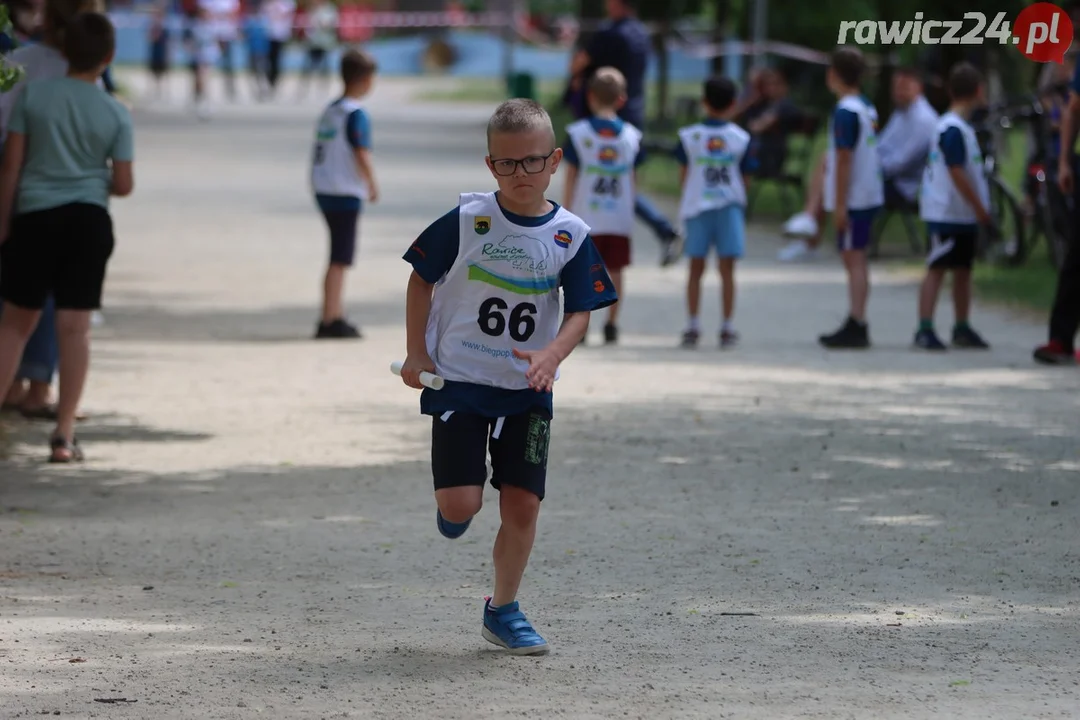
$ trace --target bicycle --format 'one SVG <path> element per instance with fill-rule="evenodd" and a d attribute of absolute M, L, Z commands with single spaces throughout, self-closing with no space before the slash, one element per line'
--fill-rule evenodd
<path fill-rule="evenodd" d="M 1025 176 L 1025 190 L 1031 201 L 1029 217 L 1028 252 L 1035 247 L 1040 237 L 1046 242 L 1049 261 L 1055 269 L 1060 269 L 1070 239 L 1072 211 L 1072 199 L 1062 194 L 1056 180 L 1057 156 L 1052 150 L 1052 134 L 1049 128 L 1048 107 L 1044 100 L 1046 94 L 1041 97 L 1032 95 L 1016 111 L 1003 114 L 1002 127 L 1008 127 L 1016 120 L 1027 124 L 1034 143 L 1033 149 L 1027 160 Z M 1047 93 L 1053 93 L 1060 88 L 1050 88 Z"/>
<path fill-rule="evenodd" d="M 998 173 L 997 151 L 993 128 L 990 118 L 996 118 L 996 124 L 1004 129 L 1010 125 L 1004 112 L 1007 106 L 997 106 L 983 111 L 971 119 L 982 154 L 983 168 L 989 187 L 989 211 L 996 228 L 995 232 L 981 232 L 976 252 L 979 260 L 1014 266 L 1022 265 L 1027 256 L 1028 249 L 1025 218 L 1020 201 Z"/>

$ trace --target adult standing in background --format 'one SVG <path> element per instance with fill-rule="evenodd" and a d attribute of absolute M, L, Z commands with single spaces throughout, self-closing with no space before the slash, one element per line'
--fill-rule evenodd
<path fill-rule="evenodd" d="M 292 37 L 294 30 L 294 20 L 296 13 L 296 5 L 294 0 L 263 0 L 260 11 L 265 20 L 269 41 L 267 60 L 267 77 L 270 96 L 276 92 L 278 82 L 280 78 L 282 57 L 284 48 Z"/>
<path fill-rule="evenodd" d="M 233 53 L 234 46 L 239 37 L 240 19 L 240 0 L 198 0 L 200 6 L 204 11 L 210 37 L 217 45 L 219 57 L 222 61 L 222 70 L 225 78 L 226 92 L 230 100 L 236 100 L 236 92 Z"/>
<path fill-rule="evenodd" d="M 627 101 L 618 112 L 619 117 L 644 132 L 646 117 L 645 99 L 646 75 L 651 41 L 649 31 L 636 15 L 636 0 L 606 0 L 606 13 L 609 20 L 574 57 L 570 67 L 571 85 L 568 97 L 578 119 L 587 115 L 584 102 L 573 102 L 575 97 L 583 97 L 584 89 L 597 69 L 607 66 L 617 68 L 626 79 Z M 681 248 L 678 234 L 668 219 L 639 192 L 635 199 L 635 214 L 653 229 L 662 245 L 661 266 L 667 266 L 677 261 Z"/>
<path fill-rule="evenodd" d="M 0 388 L 5 408 L 18 409 L 26 417 L 32 419 L 57 420 L 57 408 L 51 401 L 51 386 L 58 362 L 58 347 L 55 319 L 55 308 L 51 296 L 47 301 L 37 325 L 27 343 L 15 381 L 10 388 Z M 68 72 L 68 63 L 61 51 L 64 31 L 73 17 L 81 12 L 95 11 L 99 4 L 94 0 L 47 0 L 42 18 L 43 41 L 25 45 L 13 51 L 8 57 L 9 62 L 22 66 L 25 72 L 24 78 L 9 91 L 0 95 L 0 139 L 6 139 L 7 127 L 16 101 L 26 83 L 33 80 L 63 77 Z"/>
<path fill-rule="evenodd" d="M 1035 349 L 1033 355 L 1037 362 L 1056 365 L 1073 365 L 1077 362 L 1075 340 L 1080 324 L 1080 231 L 1077 226 L 1080 221 L 1080 200 L 1075 175 L 1077 156 L 1073 150 L 1080 125 L 1080 62 L 1078 62 L 1073 76 L 1068 104 L 1062 114 L 1058 171 L 1058 184 L 1065 196 L 1073 199 L 1070 245 L 1059 273 L 1057 288 L 1049 322 L 1047 343 Z"/>
<path fill-rule="evenodd" d="M 337 44 L 339 23 L 339 14 L 337 8 L 328 0 L 313 0 L 305 13 L 306 25 L 304 29 L 307 49 L 306 60 L 302 74 L 300 94 L 305 97 L 311 86 L 312 76 L 317 74 L 323 82 L 325 89 L 329 89 L 331 76 L 330 67 L 330 53 Z"/>

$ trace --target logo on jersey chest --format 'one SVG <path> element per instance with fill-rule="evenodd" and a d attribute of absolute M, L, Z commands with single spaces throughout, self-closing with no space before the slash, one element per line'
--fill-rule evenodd
<path fill-rule="evenodd" d="M 562 248 L 569 248 L 573 241 L 573 236 L 567 231 L 561 230 L 554 234 L 554 240 L 557 245 Z"/>
<path fill-rule="evenodd" d="M 726 149 L 727 145 L 723 137 L 721 136 L 711 136 L 707 142 L 707 151 L 712 154 L 718 154 L 722 152 Z"/>
<path fill-rule="evenodd" d="M 474 220 L 474 232 L 479 235 L 484 235 L 489 232 L 491 225 L 491 220 L 490 216 L 477 216 Z"/>
<path fill-rule="evenodd" d="M 558 288 L 558 273 L 552 271 L 549 245 L 532 236 L 521 234 L 506 236 L 498 242 L 486 242 L 480 247 L 477 260 L 468 264 L 468 280 L 481 282 L 516 294 L 535 295 L 546 293 Z"/>

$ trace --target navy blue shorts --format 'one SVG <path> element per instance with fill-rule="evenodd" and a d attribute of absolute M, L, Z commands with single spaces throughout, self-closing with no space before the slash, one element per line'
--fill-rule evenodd
<path fill-rule="evenodd" d="M 433 417 L 431 460 L 435 490 L 465 486 L 483 486 L 487 480 L 487 457 L 490 452 L 492 470 L 491 485 L 498 490 L 504 484 L 530 491 L 543 501 L 545 490 L 551 415 L 545 407 L 534 407 L 529 411 L 499 419 L 458 411 L 445 415 Z"/>
<path fill-rule="evenodd" d="M 837 249 L 842 252 L 851 250 L 864 251 L 869 247 L 872 239 L 875 211 L 858 210 L 850 212 L 848 226 L 846 233 L 837 232 Z"/>

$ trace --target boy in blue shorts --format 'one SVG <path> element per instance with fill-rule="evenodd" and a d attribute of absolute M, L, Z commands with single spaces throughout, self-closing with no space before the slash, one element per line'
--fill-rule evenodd
<path fill-rule="evenodd" d="M 732 323 L 735 300 L 735 262 L 744 255 L 745 237 L 745 211 L 747 200 L 744 172 L 748 163 L 749 134 L 731 121 L 737 97 L 737 89 L 733 81 L 725 77 L 713 77 L 705 82 L 703 102 L 706 117 L 703 121 L 680 130 L 676 158 L 680 162 L 682 194 L 680 214 L 686 225 L 685 252 L 690 259 L 687 291 L 688 325 L 682 336 L 682 347 L 692 348 L 697 346 L 700 336 L 699 316 L 701 285 L 710 248 L 716 249 L 722 286 L 722 324 L 719 336 L 721 347 L 730 347 L 737 343 L 738 336 Z"/>
<path fill-rule="evenodd" d="M 935 333 L 933 318 L 939 294 L 946 272 L 952 273 L 955 322 L 951 338 L 954 348 L 988 349 L 988 345 L 968 323 L 972 291 L 971 273 L 975 257 L 980 225 L 993 229 L 994 224 L 989 212 L 989 188 L 978 138 L 969 121 L 972 111 L 985 102 L 983 77 L 975 67 L 965 62 L 954 67 L 949 74 L 948 85 L 951 101 L 950 110 L 939 120 L 935 140 L 931 148 L 919 195 L 920 215 L 927 224 L 929 241 L 928 268 L 919 295 L 919 325 L 913 342 L 917 348 L 933 351 L 945 350 L 946 346 Z"/>
<path fill-rule="evenodd" d="M 420 413 L 432 416 L 432 466 L 439 533 L 452 540 L 463 535 L 482 504 L 488 453 L 492 463 L 491 485 L 500 491 L 501 526 L 494 543 L 494 592 L 484 605 L 482 637 L 518 655 L 544 655 L 549 647 L 518 608 L 517 593 L 533 545 L 540 504 L 544 497 L 552 405 L 552 389 L 560 365 L 586 335 L 590 313 L 618 301 L 585 222 L 544 197 L 562 156 L 547 112 L 534 100 L 514 99 L 500 104 L 489 121 L 487 166 L 497 182 L 498 192 L 461 194 L 458 206 L 430 225 L 403 256 L 414 267 L 408 283 L 406 307 L 407 356 L 400 373 L 405 384 L 420 389 L 419 372 L 433 372 L 446 379 L 442 391 L 423 390 Z"/>
<path fill-rule="evenodd" d="M 884 184 L 879 154 L 876 147 L 877 112 L 861 93 L 860 86 L 866 66 L 863 54 L 855 48 L 843 47 L 833 53 L 827 76 L 828 87 L 839 99 L 830 121 L 824 190 L 824 209 L 832 215 L 838 246 L 848 279 L 850 313 L 843 326 L 833 333 L 819 337 L 820 344 L 831 349 L 864 349 L 870 346 L 866 309 L 870 289 L 869 268 L 867 253 L 874 217 L 884 202 Z"/>
<path fill-rule="evenodd" d="M 370 91 L 377 67 L 375 62 L 368 54 L 350 49 L 341 59 L 340 70 L 344 88 L 343 95 L 328 106 L 320 118 L 312 157 L 311 182 L 319 208 L 328 227 L 330 239 L 330 259 L 324 278 L 322 311 L 315 335 L 316 339 L 357 338 L 361 336 L 359 329 L 345 320 L 343 305 L 344 275 L 354 260 L 357 236 L 357 225 L 364 201 L 377 202 L 378 193 L 371 157 L 371 132 L 370 121 L 360 102 Z"/>

